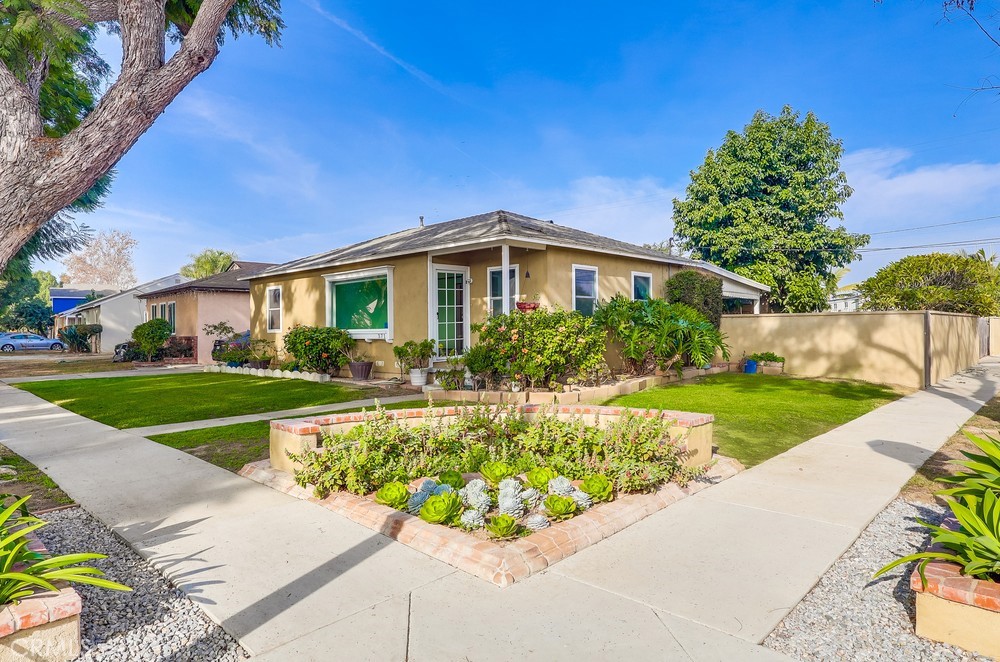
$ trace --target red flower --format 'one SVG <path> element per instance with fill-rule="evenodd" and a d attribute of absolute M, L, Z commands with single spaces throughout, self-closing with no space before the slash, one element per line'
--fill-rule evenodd
<path fill-rule="evenodd" d="M 322 353 L 321 356 L 323 359 L 328 358 L 328 353 Z"/>

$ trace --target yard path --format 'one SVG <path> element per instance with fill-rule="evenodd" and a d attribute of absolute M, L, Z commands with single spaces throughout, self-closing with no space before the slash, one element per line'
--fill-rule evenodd
<path fill-rule="evenodd" d="M 999 389 L 1000 362 L 993 360 L 928 390 L 911 394 L 680 502 L 508 589 L 499 589 L 305 501 L 296 500 L 170 448 L 74 415 L 26 392 L 0 385 L 0 441 L 47 472 L 77 502 L 117 531 L 251 652 L 272 660 L 338 658 L 419 661 L 437 659 L 506 660 L 515 652 L 527 659 L 642 658 L 708 660 L 777 660 L 786 658 L 757 645 L 853 541 L 920 464 Z"/>
<path fill-rule="evenodd" d="M 374 407 L 377 403 L 386 404 L 414 401 L 422 401 L 427 399 L 427 395 L 419 392 L 412 395 L 381 397 L 372 398 L 261 413 L 217 418 L 135 428 L 127 428 L 123 430 L 141 437 L 244 423 L 275 419 L 297 417 L 364 407 Z"/>

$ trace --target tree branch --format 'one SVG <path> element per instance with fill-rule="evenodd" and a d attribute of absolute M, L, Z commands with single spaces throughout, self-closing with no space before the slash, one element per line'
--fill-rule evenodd
<path fill-rule="evenodd" d="M 140 73 L 160 68 L 163 64 L 164 56 L 164 26 L 165 22 L 164 9 L 164 0 L 121 0 L 119 6 L 121 33 L 123 51 L 122 70 L 122 77 L 127 78 Z"/>

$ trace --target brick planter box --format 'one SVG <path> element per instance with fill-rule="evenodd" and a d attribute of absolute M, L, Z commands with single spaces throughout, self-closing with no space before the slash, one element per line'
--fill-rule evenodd
<path fill-rule="evenodd" d="M 737 473 L 744 467 L 730 458 L 719 457 L 703 477 L 682 488 L 672 482 L 654 493 L 626 495 L 608 503 L 599 504 L 567 521 L 553 523 L 547 528 L 504 545 L 490 540 L 482 540 L 460 530 L 426 522 L 416 516 L 381 505 L 367 498 L 346 492 L 337 492 L 321 500 L 314 496 L 312 490 L 298 486 L 291 474 L 273 469 L 268 460 L 247 464 L 238 474 L 295 497 L 310 501 L 421 552 L 502 588 L 506 587 L 616 533 L 673 503 Z"/>
<path fill-rule="evenodd" d="M 529 420 L 538 413 L 549 412 L 563 418 L 579 416 L 589 425 L 603 425 L 628 411 L 642 416 L 662 418 L 674 421 L 671 433 L 682 437 L 688 454 L 686 462 L 689 466 L 702 466 L 712 459 L 713 415 L 697 413 L 603 406 L 569 405 L 552 406 L 533 404 L 522 404 L 517 408 Z M 275 470 L 293 473 L 299 466 L 288 457 L 288 452 L 298 454 L 307 449 L 320 448 L 323 436 L 342 433 L 372 417 L 372 412 L 356 412 L 270 422 L 270 464 Z M 432 409 L 424 408 L 385 411 L 386 415 L 410 424 L 420 424 L 427 416 L 448 417 L 455 416 L 460 407 L 451 406 Z"/>
<path fill-rule="evenodd" d="M 995 658 L 1000 659 L 1000 583 L 979 580 L 962 575 L 960 565 L 944 562 L 930 562 L 926 568 L 927 587 L 923 586 L 919 573 L 915 568 L 910 578 L 910 586 L 916 594 L 916 632 L 919 636 L 949 644 Z M 948 528 L 957 528 L 957 523 L 950 519 L 943 524 Z"/>
<path fill-rule="evenodd" d="M 463 402 L 483 402 L 491 404 L 509 403 L 516 404 L 559 404 L 600 403 L 612 398 L 667 384 L 713 374 L 730 371 L 729 364 L 722 363 L 707 369 L 693 368 L 685 368 L 681 377 L 673 371 L 664 372 L 659 370 L 653 375 L 627 379 L 616 383 L 593 387 L 573 387 L 573 390 L 564 392 L 536 391 L 526 392 L 496 391 L 444 390 L 432 387 L 425 388 L 425 392 L 431 392 L 435 399 Z"/>
<path fill-rule="evenodd" d="M 82 606 L 80 595 L 72 588 L 67 586 L 56 593 L 40 593 L 22 600 L 18 604 L 5 606 L 0 609 L 0 662 L 29 660 L 33 662 L 63 662 L 77 658 L 81 648 L 80 614 Z M 45 552 L 44 546 L 35 538 L 28 544 L 31 550 Z"/>

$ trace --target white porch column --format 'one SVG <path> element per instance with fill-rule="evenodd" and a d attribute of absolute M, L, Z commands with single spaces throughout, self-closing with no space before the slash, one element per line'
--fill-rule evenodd
<path fill-rule="evenodd" d="M 754 311 L 753 309 L 754 314 L 760 314 L 760 295 L 758 295 L 754 300 Z"/>
<path fill-rule="evenodd" d="M 510 254 L 508 245 L 504 243 L 501 248 L 502 296 L 502 310 L 504 314 L 510 314 L 510 281 L 509 277 L 510 269 Z"/>

